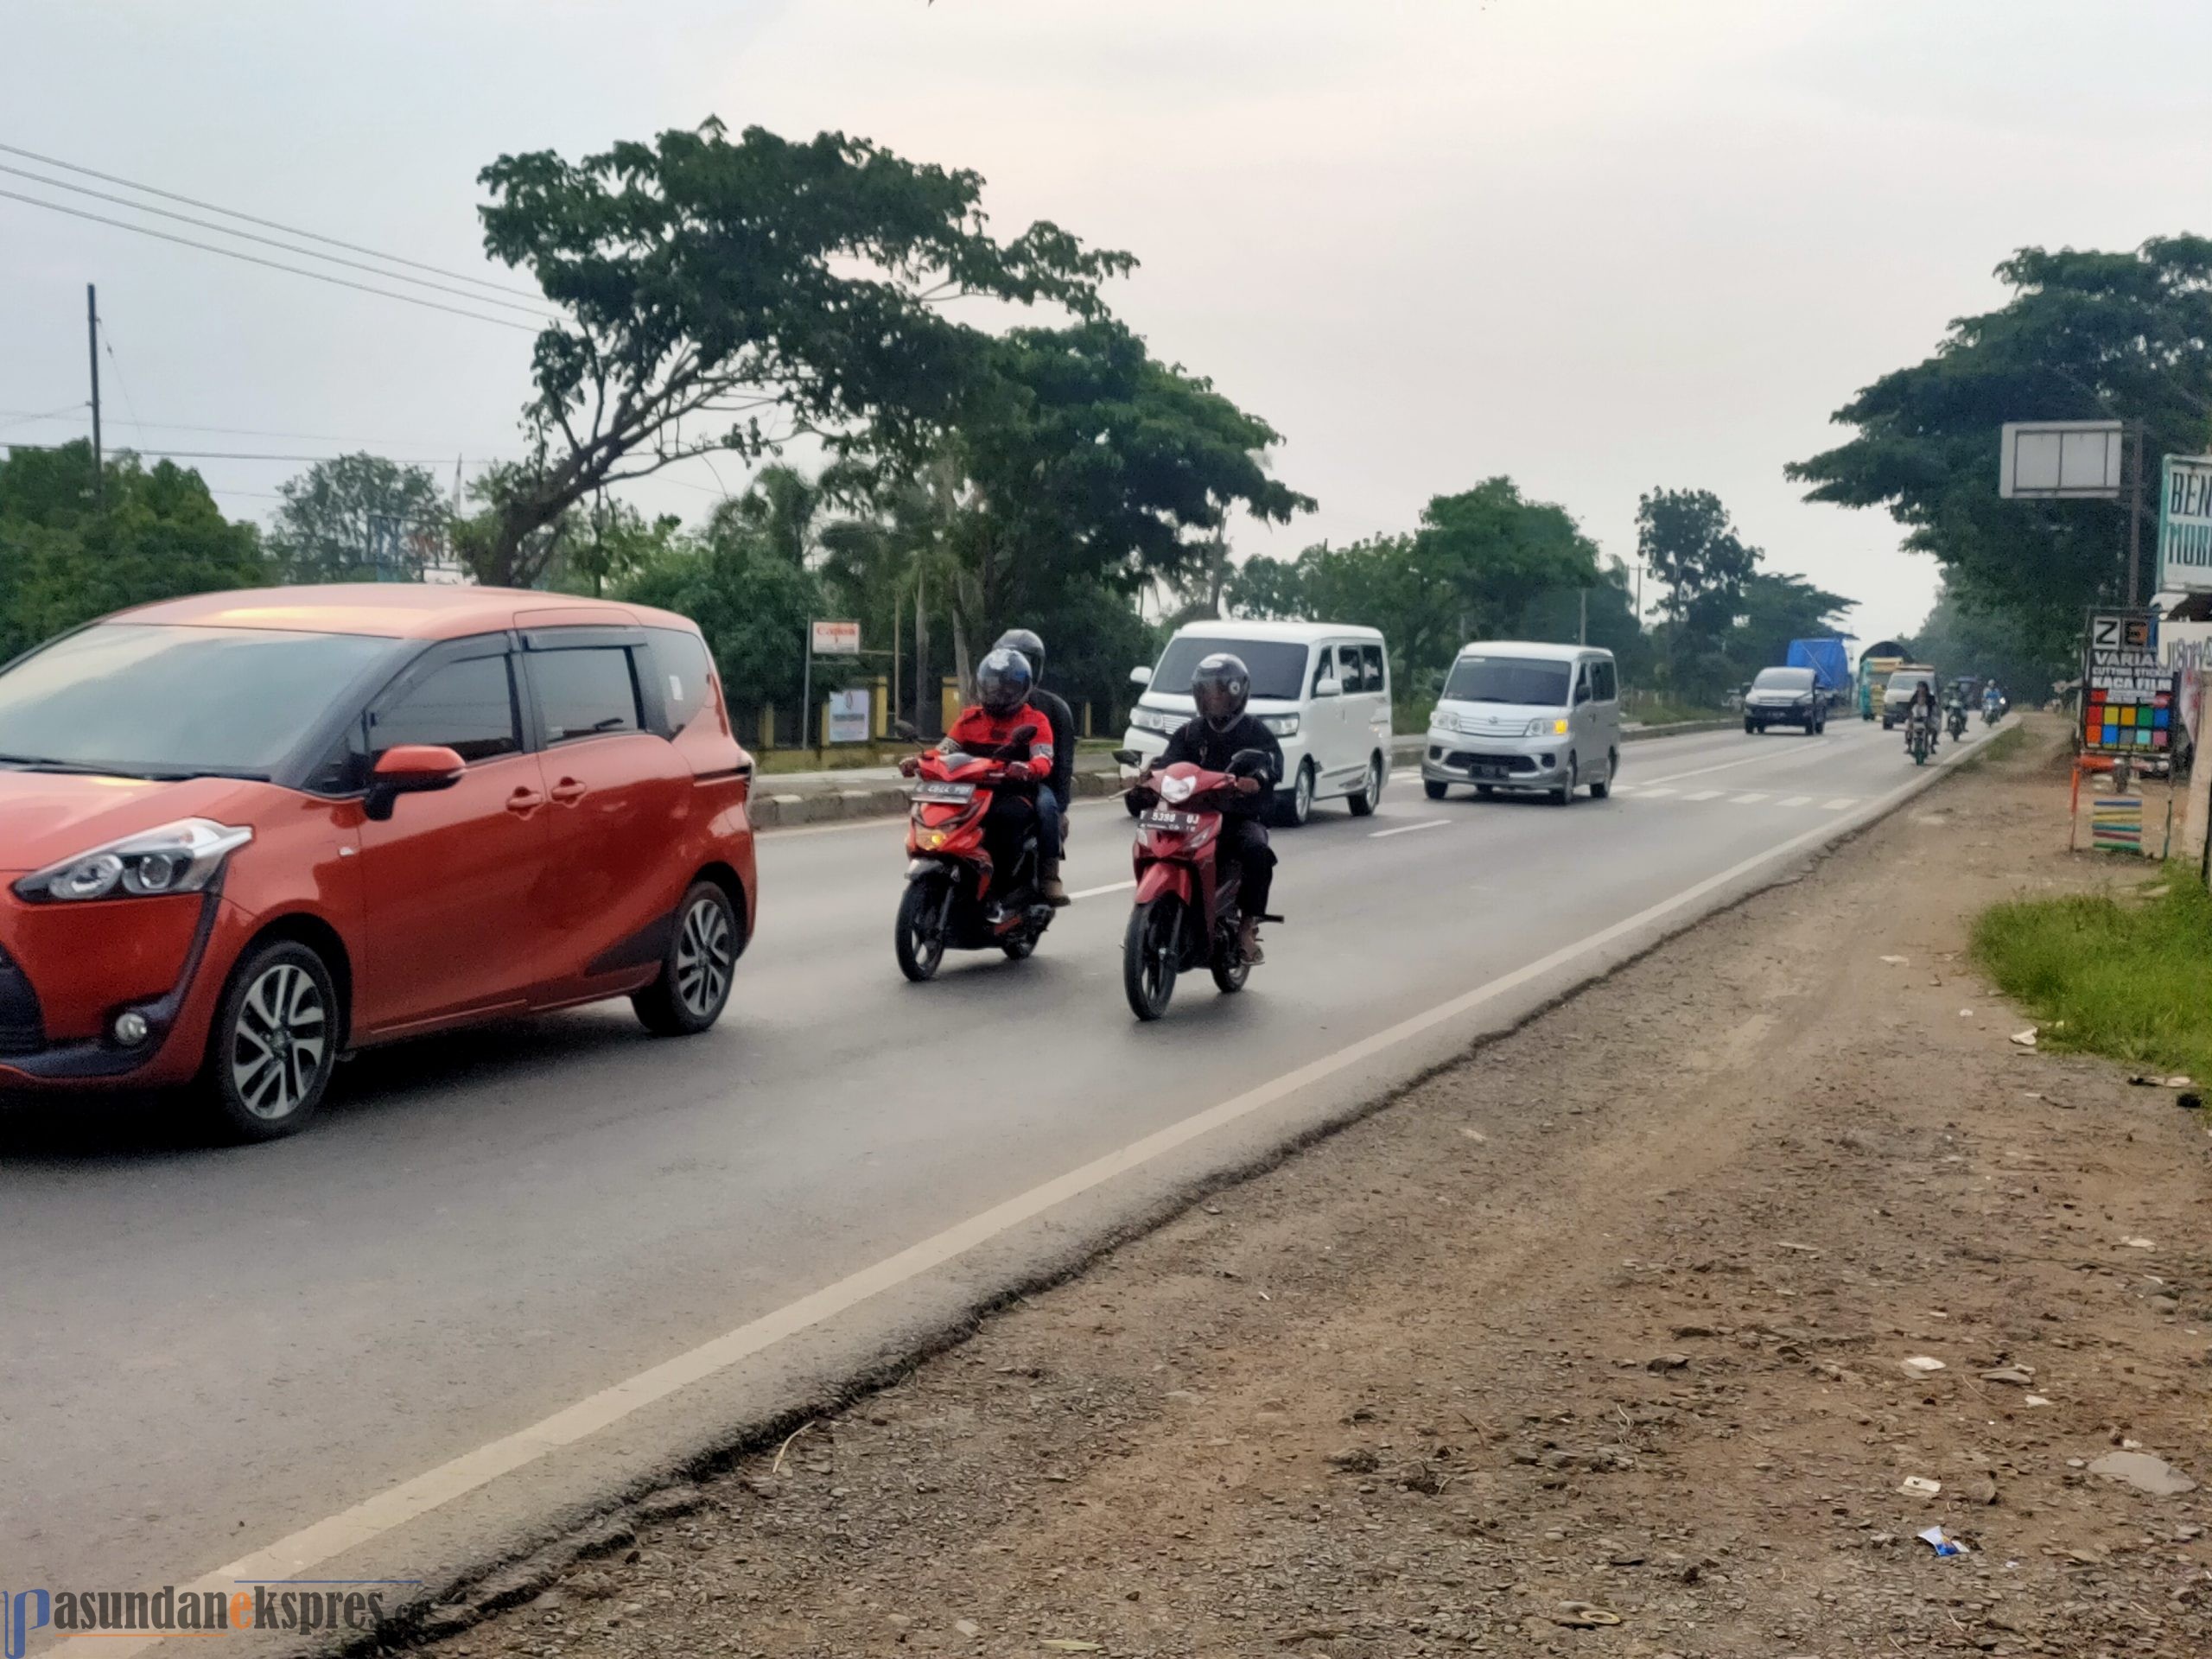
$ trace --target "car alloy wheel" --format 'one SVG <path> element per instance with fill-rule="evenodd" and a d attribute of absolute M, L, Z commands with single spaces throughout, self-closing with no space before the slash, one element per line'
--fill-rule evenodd
<path fill-rule="evenodd" d="M 321 1103 L 336 1058 L 341 1024 L 335 986 L 321 957 L 302 942 L 277 939 L 251 953 L 233 974 L 211 1032 L 201 1088 L 219 1133 L 232 1141 L 264 1141 L 287 1135 L 302 1128 Z"/>
<path fill-rule="evenodd" d="M 1383 789 L 1384 775 L 1382 760 L 1379 753 L 1371 755 L 1359 791 L 1349 798 L 1350 810 L 1355 817 L 1365 817 L 1372 814 L 1379 804 Z"/>
<path fill-rule="evenodd" d="M 737 911 L 728 893 L 715 881 L 696 880 L 680 901 L 658 978 L 632 997 L 632 1008 L 641 1023 L 655 1035 L 695 1035 L 712 1027 L 721 1017 L 731 993 L 735 963 L 741 951 Z"/>

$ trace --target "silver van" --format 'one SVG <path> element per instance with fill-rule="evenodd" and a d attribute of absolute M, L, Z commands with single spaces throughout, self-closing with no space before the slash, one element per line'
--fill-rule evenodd
<path fill-rule="evenodd" d="M 1471 785 L 1484 798 L 1500 789 L 1541 792 L 1560 806 L 1572 804 L 1578 788 L 1587 785 L 1593 798 L 1606 798 L 1618 770 L 1621 722 L 1617 667 L 1611 652 L 1590 646 L 1513 642 L 1484 643 L 1465 645 L 1452 665 L 1430 722 L 1421 771 L 1428 799 L 1442 799 L 1452 785 Z"/>

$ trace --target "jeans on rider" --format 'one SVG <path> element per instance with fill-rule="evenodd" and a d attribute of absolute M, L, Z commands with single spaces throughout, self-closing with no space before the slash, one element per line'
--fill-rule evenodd
<path fill-rule="evenodd" d="M 984 844 L 993 861 L 994 874 L 989 895 L 994 899 L 1004 899 L 1020 858 L 1024 840 L 1039 823 L 1042 817 L 1037 802 L 1027 794 L 1003 788 L 995 797 L 984 819 Z"/>
<path fill-rule="evenodd" d="M 1061 806 L 1057 796 L 1050 787 L 1039 787 L 1034 798 L 1035 815 L 1038 822 L 1039 847 L 1043 856 L 1049 861 L 1058 856 L 1064 849 L 1064 834 Z"/>
<path fill-rule="evenodd" d="M 1219 849 L 1224 861 L 1241 867 L 1242 874 L 1238 906 L 1246 918 L 1256 918 L 1267 911 L 1276 858 L 1272 850 L 1265 826 L 1254 818 L 1229 817 L 1224 823 Z"/>

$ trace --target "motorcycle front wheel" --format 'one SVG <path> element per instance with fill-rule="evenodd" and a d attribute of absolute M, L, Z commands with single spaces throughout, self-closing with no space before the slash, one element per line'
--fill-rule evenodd
<path fill-rule="evenodd" d="M 900 970 L 910 982 L 921 982 L 931 979 L 941 965 L 945 948 L 943 927 L 945 893 L 943 882 L 925 880 L 908 882 L 898 908 L 894 935 L 894 950 Z"/>
<path fill-rule="evenodd" d="M 1142 1021 L 1158 1020 L 1165 1013 L 1171 1001 L 1179 966 L 1180 944 L 1180 901 L 1170 895 L 1135 905 L 1124 936 L 1124 985 L 1128 1003 L 1136 1018 Z"/>

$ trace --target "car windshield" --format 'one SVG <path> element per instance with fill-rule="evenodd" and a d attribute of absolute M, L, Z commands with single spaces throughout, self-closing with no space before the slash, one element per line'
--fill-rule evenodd
<path fill-rule="evenodd" d="M 1445 701 L 1484 702 L 1547 708 L 1567 706 L 1571 664 L 1562 661 L 1503 656 L 1461 656 L 1453 665 L 1440 695 Z"/>
<path fill-rule="evenodd" d="M 1224 652 L 1243 660 L 1250 676 L 1250 696 L 1296 702 L 1302 695 L 1309 646 L 1303 644 L 1269 640 L 1241 639 L 1224 636 L 1183 636 L 1169 641 L 1149 683 L 1150 690 L 1172 695 L 1187 695 L 1197 666 L 1206 656 Z"/>
<path fill-rule="evenodd" d="M 1811 688 L 1814 677 L 1810 670 L 1783 668 L 1770 668 L 1762 671 L 1755 678 L 1751 689 L 1760 690 L 1804 690 Z"/>
<path fill-rule="evenodd" d="M 266 777 L 305 738 L 337 694 L 381 658 L 397 659 L 407 642 L 371 636 L 116 623 L 97 626 L 64 638 L 0 673 L 0 764 L 165 778 L 213 773 Z"/>

